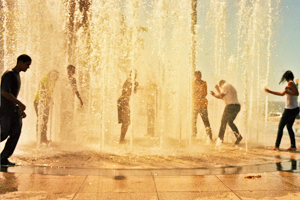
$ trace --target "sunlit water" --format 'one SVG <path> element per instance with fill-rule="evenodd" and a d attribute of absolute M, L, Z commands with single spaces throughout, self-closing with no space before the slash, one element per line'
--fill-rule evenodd
<path fill-rule="evenodd" d="M 100 165 L 103 159 L 108 161 L 108 167 L 117 166 L 122 163 L 148 167 L 161 162 L 160 158 L 174 160 L 185 158 L 174 165 L 192 165 L 199 155 L 210 157 L 215 150 L 213 146 L 203 146 L 206 138 L 205 131 L 201 118 L 198 119 L 198 134 L 196 143 L 191 141 L 191 83 L 193 79 L 191 17 L 191 6 L 189 0 L 175 0 L 165 1 L 161 0 L 135 1 L 128 0 L 94 1 L 90 4 L 81 5 L 76 1 L 54 1 L 17 0 L 4 2 L 1 14 L 4 29 L 1 33 L 1 52 L 3 49 L 1 72 L 14 66 L 17 55 L 23 53 L 30 55 L 33 60 L 31 68 L 25 73 L 21 73 L 22 83 L 20 98 L 27 106 L 27 117 L 24 121 L 22 135 L 15 155 L 26 164 L 43 164 L 39 160 L 44 158 L 47 165 L 60 165 L 61 160 L 70 160 L 70 165 L 77 160 L 85 161 L 83 165 L 93 166 Z M 243 136 L 242 147 L 237 147 L 244 153 L 248 151 L 248 147 L 265 147 L 272 144 L 269 139 L 275 131 L 268 125 L 269 101 L 262 88 L 267 84 L 271 71 L 270 60 L 273 44 L 273 31 L 278 17 L 279 1 L 263 0 L 208 0 L 198 2 L 197 10 L 198 18 L 196 28 L 196 69 L 201 70 L 203 79 L 208 83 L 208 91 L 213 90 L 220 79 L 224 79 L 236 87 L 242 108 L 235 122 Z M 52 69 L 58 69 L 61 75 L 54 89 L 54 101 L 48 126 L 48 137 L 53 143 L 49 146 L 39 145 L 36 141 L 36 116 L 33 103 L 39 80 Z M 122 85 L 128 76 L 131 69 L 137 69 L 137 77 L 140 87 L 137 93 L 132 95 L 130 103 L 132 122 L 126 136 L 127 144 L 118 145 L 121 125 L 117 122 L 117 99 L 121 95 Z M 63 112 L 69 102 L 62 98 L 65 91 L 64 83 L 67 78 L 66 68 L 70 63 L 76 66 L 76 77 L 79 91 L 85 104 L 82 108 L 76 98 L 72 109 L 73 117 L 67 125 L 62 123 L 64 116 Z M 224 103 L 208 95 L 208 110 L 214 138 L 217 138 Z M 149 136 L 148 124 L 149 104 L 154 114 L 154 136 Z M 228 129 L 225 139 L 228 143 L 234 142 L 233 133 Z M 200 159 L 203 165 L 220 165 L 210 160 Z M 229 160 L 238 159 L 238 155 L 234 154 Z M 56 164 L 56 156 L 61 159 Z M 140 158 L 144 161 L 134 162 Z"/>

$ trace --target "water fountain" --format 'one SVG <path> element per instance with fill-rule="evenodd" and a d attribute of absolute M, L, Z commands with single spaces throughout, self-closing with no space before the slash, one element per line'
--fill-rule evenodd
<path fill-rule="evenodd" d="M 13 67 L 16 56 L 24 52 L 33 58 L 32 68 L 22 76 L 22 87 L 20 97 L 27 106 L 27 119 L 25 119 L 20 144 L 36 143 L 35 123 L 36 119 L 33 103 L 39 80 L 51 69 L 59 69 L 61 78 L 56 85 L 54 103 L 48 131 L 49 138 L 60 146 L 67 146 L 70 151 L 75 150 L 80 145 L 81 149 L 99 151 L 116 149 L 117 143 L 120 133 L 120 126 L 117 120 L 117 100 L 121 92 L 123 83 L 132 69 L 136 69 L 140 86 L 139 91 L 132 95 L 131 102 L 132 123 L 126 137 L 128 141 L 129 150 L 154 151 L 162 152 L 170 147 L 187 149 L 192 146 L 191 139 L 191 85 L 195 68 L 201 71 L 208 84 L 208 90 L 212 90 L 220 79 L 224 79 L 236 86 L 242 108 L 236 121 L 246 144 L 261 145 L 266 145 L 268 112 L 268 100 L 262 89 L 268 81 L 271 68 L 270 59 L 273 42 L 273 27 L 278 15 L 278 2 L 269 0 L 217 0 L 197 1 L 197 24 L 191 30 L 195 14 L 192 9 L 192 0 L 143 0 L 114 0 L 110 1 L 94 0 L 39 1 L 19 0 L 11 1 L 1 0 L 1 18 L 3 31 L 1 33 L 1 73 L 9 67 Z M 72 127 L 63 133 L 61 123 L 63 116 L 61 112 L 67 102 L 61 99 L 63 78 L 67 78 L 66 67 L 70 64 L 76 65 L 76 75 L 78 87 L 85 105 L 81 108 L 75 99 Z M 224 104 L 208 95 L 209 105 L 209 116 L 213 131 L 213 138 L 217 136 Z M 205 135 L 205 130 L 199 118 L 198 126 L 200 141 Z M 227 134 L 226 140 L 230 142 L 232 134 Z M 72 143 L 77 146 L 68 146 Z M 152 116 L 152 121 L 147 120 Z"/>

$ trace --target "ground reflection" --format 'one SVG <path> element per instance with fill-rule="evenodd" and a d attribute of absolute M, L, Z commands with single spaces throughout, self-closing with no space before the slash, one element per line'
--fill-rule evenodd
<path fill-rule="evenodd" d="M 286 161 L 273 163 L 252 165 L 238 166 L 217 167 L 211 168 L 193 168 L 189 169 L 183 168 L 177 168 L 169 169 L 165 168 L 153 169 L 118 169 L 84 168 L 74 168 L 60 167 L 38 166 L 17 166 L 13 167 L 1 168 L 1 172 L 10 172 L 10 177 L 14 173 L 22 173 L 56 175 L 104 175 L 113 177 L 113 179 L 118 180 L 125 180 L 127 175 L 131 175 L 133 172 L 137 175 L 141 174 L 166 176 L 175 175 L 219 175 L 242 174 L 255 173 L 274 172 L 279 171 L 295 173 L 299 173 L 300 167 L 300 160 L 292 159 Z M 115 175 L 117 171 L 122 172 L 122 175 Z M 12 178 L 11 181 L 16 179 Z"/>
<path fill-rule="evenodd" d="M 15 173 L 1 173 L 1 177 L 0 182 L 1 187 L 0 194 L 3 194 L 18 191 L 18 181 L 16 176 Z M 8 172 L 8 168 L 6 167 L 2 167 L 1 165 L 1 172 Z"/>

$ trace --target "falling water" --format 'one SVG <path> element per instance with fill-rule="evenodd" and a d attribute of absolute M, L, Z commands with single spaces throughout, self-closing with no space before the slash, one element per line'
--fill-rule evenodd
<path fill-rule="evenodd" d="M 25 74 L 21 73 L 22 85 L 20 97 L 27 106 L 27 117 L 24 121 L 23 132 L 19 143 L 36 142 L 35 124 L 36 118 L 33 103 L 39 81 L 52 68 L 60 71 L 60 79 L 56 85 L 54 95 L 53 115 L 48 126 L 48 137 L 59 144 L 76 143 L 102 150 L 118 143 L 121 127 L 118 123 L 117 108 L 117 100 L 121 93 L 123 84 L 132 69 L 137 69 L 138 92 L 131 95 L 131 124 L 126 136 L 131 148 L 138 146 L 163 148 L 171 145 L 188 147 L 191 134 L 190 122 L 192 69 L 191 54 L 192 45 L 191 20 L 192 9 L 190 0 L 143 0 L 81 1 L 75 0 L 57 1 L 17 0 L 13 1 L 1 0 L 1 29 L 1 72 L 14 66 L 16 57 L 24 52 L 33 58 L 32 68 Z M 273 20 L 277 13 L 278 2 L 259 0 L 209 0 L 198 1 L 197 10 L 198 18 L 196 27 L 196 69 L 201 71 L 204 79 L 208 85 L 208 91 L 213 90 L 221 78 L 236 86 L 242 109 L 235 121 L 247 143 L 257 144 L 263 141 L 259 133 L 267 122 L 267 109 L 268 99 L 263 95 L 262 80 L 267 81 L 271 68 L 269 64 L 272 50 Z M 62 85 L 67 76 L 66 67 L 71 63 L 76 67 L 77 86 L 85 104 L 81 108 L 76 98 L 73 108 L 73 119 L 68 131 L 63 131 L 65 124 L 61 123 L 66 102 L 61 96 L 64 92 Z M 208 95 L 208 110 L 214 138 L 217 138 L 224 103 Z M 205 136 L 205 130 L 202 121 L 198 119 L 199 139 Z M 228 129 L 226 140 L 230 142 L 232 133 Z M 149 123 L 148 117 L 153 117 L 153 124 Z"/>

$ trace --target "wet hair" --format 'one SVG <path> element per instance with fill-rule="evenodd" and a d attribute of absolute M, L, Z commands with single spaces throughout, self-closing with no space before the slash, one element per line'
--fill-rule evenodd
<path fill-rule="evenodd" d="M 226 83 L 226 81 L 224 80 L 220 80 L 219 85 L 220 86 Z"/>
<path fill-rule="evenodd" d="M 194 73 L 195 77 L 197 75 L 202 75 L 200 71 L 195 71 Z"/>
<path fill-rule="evenodd" d="M 293 73 L 289 70 L 287 70 L 283 75 L 279 83 L 280 84 L 284 82 L 285 81 L 293 80 L 294 78 L 294 77 Z"/>
<path fill-rule="evenodd" d="M 67 68 L 67 70 L 75 70 L 75 66 L 73 65 L 68 65 Z"/>
<path fill-rule="evenodd" d="M 26 62 L 30 61 L 31 63 L 32 59 L 28 56 L 29 55 L 24 54 L 20 55 L 17 59 L 17 64 L 19 61 Z"/>

